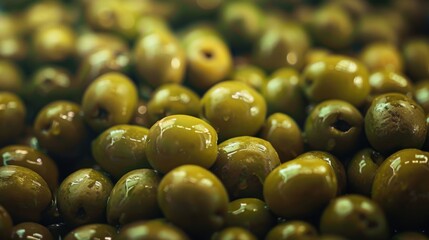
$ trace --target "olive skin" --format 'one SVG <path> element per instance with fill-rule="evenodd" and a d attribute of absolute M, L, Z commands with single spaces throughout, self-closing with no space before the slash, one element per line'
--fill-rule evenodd
<path fill-rule="evenodd" d="M 49 206 L 51 204 L 52 196 L 50 189 L 45 180 L 37 173 L 27 168 L 13 165 L 9 165 L 0 167 L 0 205 L 7 209 L 15 224 L 27 221 L 37 222 L 41 219 L 41 215 Z"/>
<path fill-rule="evenodd" d="M 353 151 L 359 143 L 361 139 L 360 138 L 363 132 L 364 125 L 364 120 L 360 112 L 351 104 L 347 102 L 339 100 L 327 100 L 320 103 L 313 108 L 306 120 L 304 128 L 304 136 L 306 141 L 312 149 L 326 151 L 330 152 L 337 155 L 343 155 Z"/>
<path fill-rule="evenodd" d="M 13 224 L 13 222 L 11 217 L 4 207 L 0 205 L 0 238 L 3 239 L 7 240 L 10 236 L 12 232 Z"/>
<path fill-rule="evenodd" d="M 87 131 L 81 107 L 77 104 L 69 101 L 54 101 L 42 108 L 37 115 L 34 124 L 34 133 L 38 140 L 41 147 L 54 156 L 68 157 L 69 158 L 79 156 L 83 150 L 81 144 L 86 141 Z"/>
<path fill-rule="evenodd" d="M 281 163 L 277 153 L 272 145 L 267 141 L 256 137 L 242 136 L 229 139 L 219 144 L 217 158 L 211 170 L 222 182 L 227 190 L 231 199 L 243 198 L 248 197 L 263 198 L 263 183 L 267 175 Z"/>
<path fill-rule="evenodd" d="M 412 97 L 413 91 L 413 85 L 411 81 L 404 75 L 390 70 L 383 70 L 379 71 L 374 71 L 369 77 L 369 82 L 371 86 L 371 90 L 370 95 L 375 96 L 383 94 L 392 92 L 401 93 L 408 96 L 408 97 Z"/>
<path fill-rule="evenodd" d="M 292 68 L 281 68 L 274 72 L 268 79 L 265 85 L 263 85 L 261 92 L 263 96 L 266 101 L 269 115 L 278 112 L 285 113 L 291 116 L 296 121 L 300 123 L 305 120 L 306 113 L 305 110 L 306 104 L 306 100 L 300 86 L 300 77 L 299 72 Z"/>
<path fill-rule="evenodd" d="M 181 114 L 193 116 L 198 117 L 200 110 L 200 98 L 195 92 L 188 88 L 184 86 L 177 84 L 164 84 L 153 92 L 147 106 L 148 115 L 152 123 L 153 124 L 164 117 L 171 115 L 177 114 Z"/>
<path fill-rule="evenodd" d="M 429 78 L 429 67 L 428 69 L 429 63 L 429 41 L 422 39 L 412 39 L 404 44 L 403 51 L 403 55 L 406 68 L 406 72 L 412 77 L 412 80 L 416 80 L 425 79 Z"/>
<path fill-rule="evenodd" d="M 108 198 L 113 187 L 111 181 L 106 177 L 96 170 L 83 168 L 71 174 L 64 179 L 59 188 L 57 198 L 59 211 L 65 222 L 73 226 L 77 226 L 92 223 L 101 222 L 105 217 L 105 211 Z"/>
<path fill-rule="evenodd" d="M 45 180 L 49 187 L 52 192 L 56 191 L 59 184 L 58 179 L 59 175 L 58 168 L 56 164 L 50 157 L 46 155 L 42 152 L 27 146 L 21 145 L 9 145 L 0 149 L 0 166 L 15 165 L 23 167 L 30 169 L 38 174 Z"/>
<path fill-rule="evenodd" d="M 241 198 L 230 202 L 228 205 L 228 210 L 225 227 L 240 227 L 249 231 L 253 234 L 259 238 L 263 238 L 267 233 L 276 223 L 276 219 L 270 211 L 267 206 L 262 200 L 255 198 Z"/>
<path fill-rule="evenodd" d="M 187 65 L 185 51 L 176 38 L 173 33 L 167 30 L 162 31 L 154 31 L 148 34 L 141 36 L 139 40 L 138 39 L 134 51 L 134 55 L 136 63 L 136 69 L 141 79 L 142 80 L 147 82 L 153 87 L 158 87 L 167 83 L 177 83 L 179 84 L 183 82 L 186 68 Z"/>
<path fill-rule="evenodd" d="M 195 117 L 184 115 L 171 115 L 162 119 L 156 123 L 150 128 L 147 139 L 146 154 L 148 160 L 151 166 L 156 170 L 162 173 L 166 173 L 176 167 L 186 164 L 194 164 L 206 168 L 211 167 L 216 160 L 217 154 L 217 134 L 213 127 L 204 121 Z"/>
<path fill-rule="evenodd" d="M 26 222 L 15 225 L 12 230 L 11 240 L 26 240 L 30 239 L 45 240 L 54 240 L 53 236 L 52 235 L 46 227 L 37 223 L 33 222 Z"/>
<path fill-rule="evenodd" d="M 160 175 L 155 171 L 150 169 L 138 169 L 129 172 L 120 178 L 112 190 L 107 205 L 107 210 L 106 214 L 108 222 L 113 225 L 123 225 L 140 220 L 149 219 L 153 219 L 161 215 L 157 200 L 157 191 L 159 183 L 161 179 Z"/>
<path fill-rule="evenodd" d="M 262 128 L 260 133 L 260 137 L 270 142 L 278 154 L 281 162 L 283 163 L 293 159 L 299 155 L 304 151 L 304 143 L 299 126 L 297 124 L 291 117 L 285 114 L 281 113 L 274 113 L 267 118 Z"/>
<path fill-rule="evenodd" d="M 378 240 L 389 239 L 389 228 L 387 220 L 382 210 L 377 203 L 366 197 L 358 195 L 344 195 L 346 196 L 339 197 L 333 200 L 325 209 L 321 217 L 320 226 L 321 233 L 326 234 L 332 234 L 344 237 L 351 240 L 365 239 L 372 240 L 370 239 Z"/>
<path fill-rule="evenodd" d="M 425 112 L 425 113 L 429 113 L 429 78 L 416 83 L 416 84 L 414 87 L 414 93 L 413 95 L 416 102 L 422 107 Z"/>
<path fill-rule="evenodd" d="M 64 240 L 91 240 L 95 239 L 102 240 L 111 240 L 115 238 L 117 234 L 117 232 L 116 228 L 110 225 L 106 224 L 87 224 L 89 225 L 84 225 L 77 228 L 73 230 L 65 236 Z"/>
<path fill-rule="evenodd" d="M 82 109 L 86 121 L 94 131 L 100 132 L 112 126 L 119 124 L 126 124 L 131 121 L 138 102 L 138 96 L 136 87 L 128 77 L 120 73 L 114 72 L 110 72 L 99 77 L 89 85 L 84 94 L 82 101 Z"/>
<path fill-rule="evenodd" d="M 365 131 L 368 141 L 374 149 L 382 153 L 391 153 L 398 150 L 406 148 L 418 148 L 422 147 L 425 141 L 427 129 L 426 126 L 426 117 L 422 108 L 410 98 L 398 93 L 388 93 L 376 97 L 367 111 L 365 117 Z"/>
<path fill-rule="evenodd" d="M 426 184 L 429 179 L 429 164 L 427 160 L 429 157 L 429 153 L 416 149 L 403 149 L 389 156 L 380 166 L 375 176 L 371 195 L 372 199 L 381 206 L 393 227 L 406 230 L 417 229 L 427 227 L 427 223 L 429 218 L 429 207 L 427 195 L 429 192 L 429 186 Z"/>
<path fill-rule="evenodd" d="M 357 107 L 363 104 L 370 91 L 370 87 L 368 79 L 369 74 L 365 66 L 354 58 L 338 55 L 329 55 L 309 65 L 304 70 L 302 76 L 301 86 L 307 98 L 312 102 L 319 102 L 330 99 L 336 99 L 346 101 Z"/>
<path fill-rule="evenodd" d="M 237 81 L 243 82 L 247 84 L 252 87 L 260 93 L 263 87 L 266 83 L 266 75 L 264 71 L 258 67 L 254 65 L 247 64 L 243 64 L 243 65 L 236 66 L 233 71 L 230 75 L 230 79 Z"/>
<path fill-rule="evenodd" d="M 215 85 L 204 94 L 201 100 L 201 112 L 202 118 L 206 120 L 215 128 L 219 135 L 220 141 L 239 136 L 254 136 L 262 126 L 264 122 L 267 110 L 265 101 L 261 95 L 252 88 L 245 84 L 235 81 L 225 81 Z"/>
<path fill-rule="evenodd" d="M 120 231 L 116 239 L 117 240 L 190 240 L 190 238 L 179 228 L 173 225 L 164 222 L 159 220 L 150 220 L 152 221 L 137 222 L 124 226 Z"/>
<path fill-rule="evenodd" d="M 249 231 L 243 228 L 237 227 L 227 227 L 229 228 L 225 228 L 219 232 L 213 234 L 211 240 L 232 240 L 230 239 L 239 240 L 255 240 L 259 239 L 255 236 Z"/>
<path fill-rule="evenodd" d="M 7 91 L 15 93 L 19 93 L 20 92 L 23 85 L 23 75 L 18 65 L 11 61 L 5 60 L 0 60 L 0 72 L 2 73 L 0 77 L 0 91 Z"/>
<path fill-rule="evenodd" d="M 75 52 L 76 37 L 74 32 L 69 26 L 61 24 L 55 24 L 51 25 L 49 24 L 41 27 L 35 32 L 34 37 L 33 43 L 34 55 L 39 61 L 48 62 L 60 62 L 71 58 L 74 56 Z"/>
<path fill-rule="evenodd" d="M 132 125 L 120 124 L 121 125 L 116 125 L 107 129 L 98 136 L 91 144 L 92 155 L 101 168 L 117 179 L 121 178 L 126 173 L 134 169 L 151 167 L 145 154 L 147 137 L 149 132 L 147 128 Z"/>
<path fill-rule="evenodd" d="M 204 168 L 194 165 L 184 165 L 172 170 L 163 177 L 158 188 L 158 202 L 161 209 L 167 219 L 190 234 L 198 236 L 205 235 L 220 229 L 225 223 L 229 199 L 227 192 L 219 179 L 213 174 Z"/>
<path fill-rule="evenodd" d="M 71 23 L 72 20 L 70 12 L 66 9 L 64 5 L 58 2 L 37 2 L 26 9 L 25 13 L 23 16 L 24 25 L 27 31 L 33 31 L 39 28 L 53 23 L 56 24 L 62 23 L 66 24 Z"/>
<path fill-rule="evenodd" d="M 397 72 L 399 73 L 403 72 L 403 62 L 401 54 L 394 44 L 388 43 L 373 43 L 368 45 L 363 49 L 361 54 L 360 59 L 367 67 L 370 72 L 378 71 L 383 70 L 389 70 L 393 72 Z"/>
<path fill-rule="evenodd" d="M 297 219 L 304 218 L 314 215 L 330 202 L 329 201 L 335 197 L 338 191 L 338 187 L 337 178 L 335 172 L 327 162 L 318 158 L 310 158 L 300 159 L 298 158 L 284 163 L 273 170 L 265 179 L 263 192 L 265 201 L 273 213 L 280 217 Z"/>
<path fill-rule="evenodd" d="M 310 237 L 317 236 L 317 231 L 314 226 L 306 222 L 302 221 L 296 221 L 290 221 L 283 223 L 280 224 L 276 226 L 270 230 L 265 238 L 265 240 L 287 240 L 302 239 L 300 238 L 306 239 L 303 237 Z"/>
<path fill-rule="evenodd" d="M 79 59 L 83 59 L 91 53 L 100 49 L 106 49 L 113 50 L 110 52 L 128 52 L 129 50 L 128 46 L 125 41 L 121 38 L 113 34 L 109 33 L 90 32 L 88 33 L 84 33 L 78 36 L 76 44 L 76 53 Z"/>
<path fill-rule="evenodd" d="M 379 166 L 385 159 L 381 154 L 374 150 L 370 148 L 365 148 L 355 153 L 352 159 L 348 164 L 347 171 L 347 177 L 349 185 L 351 192 L 359 194 L 370 197 L 373 183 L 376 172 Z"/>
<path fill-rule="evenodd" d="M 15 94 L 8 92 L 0 92 L 0 146 L 3 146 L 16 140 L 24 130 L 25 126 L 26 108 L 22 100 Z"/>

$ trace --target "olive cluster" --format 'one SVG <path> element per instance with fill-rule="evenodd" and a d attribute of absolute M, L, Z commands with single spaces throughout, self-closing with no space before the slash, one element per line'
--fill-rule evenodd
<path fill-rule="evenodd" d="M 185 239 L 210 240 L 341 240 L 428 239 L 429 223 L 429 74 L 429 3 L 425 0 L 308 0 L 304 1 L 260 0 L 39 0 L 1 0 L 0 5 L 0 240 L 36 239 L 41 240 L 181 240 Z"/>

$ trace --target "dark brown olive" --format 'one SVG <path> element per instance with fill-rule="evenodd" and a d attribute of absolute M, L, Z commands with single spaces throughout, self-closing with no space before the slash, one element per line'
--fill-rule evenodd
<path fill-rule="evenodd" d="M 15 225 L 12 230 L 11 240 L 54 240 L 53 236 L 52 235 L 46 227 L 40 224 L 33 222 L 26 222 Z"/>

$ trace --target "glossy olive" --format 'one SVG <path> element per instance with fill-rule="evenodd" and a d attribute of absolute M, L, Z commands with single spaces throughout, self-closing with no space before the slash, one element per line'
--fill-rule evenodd
<path fill-rule="evenodd" d="M 92 129 L 98 132 L 100 132 L 112 126 L 119 124 L 125 124 L 131 121 L 138 102 L 138 96 L 136 87 L 128 77 L 120 73 L 113 72 L 102 75 L 89 85 L 84 94 L 82 101 L 82 108 L 85 119 Z"/>
<path fill-rule="evenodd" d="M 426 128 L 426 117 L 422 108 L 410 98 L 398 93 L 389 93 L 378 96 L 374 99 L 365 116 L 365 131 L 368 141 L 374 149 L 382 153 L 391 153 L 398 150 L 406 148 L 420 148 L 425 141 L 427 129 Z"/>
<path fill-rule="evenodd" d="M 106 214 L 108 222 L 113 225 L 122 225 L 140 220 L 148 219 L 152 219 L 160 215 L 160 211 L 157 200 L 157 192 L 159 183 L 161 179 L 160 175 L 156 171 L 149 169 L 138 169 L 129 172 L 120 178 L 111 191 L 107 206 L 107 214 Z"/>
<path fill-rule="evenodd" d="M 184 115 L 171 115 L 160 120 L 151 127 L 148 134 L 146 150 L 146 156 L 151 166 L 162 173 L 166 173 L 176 167 L 186 164 L 192 164 L 207 168 L 211 167 L 216 160 L 217 154 L 217 134 L 214 128 L 204 121 L 195 117 Z"/>
<path fill-rule="evenodd" d="M 188 88 L 184 86 L 176 84 L 164 84 L 153 92 L 149 101 L 147 105 L 147 109 L 149 117 L 153 123 L 167 116 L 177 114 L 181 114 L 193 116 L 198 117 L 200 109 L 200 98 L 195 92 Z"/>
<path fill-rule="evenodd" d="M 422 107 L 425 112 L 425 113 L 429 113 L 429 79 L 425 79 L 417 83 L 416 84 L 414 87 L 414 92 L 413 96 L 416 102 Z"/>
<path fill-rule="evenodd" d="M 65 221 L 67 223 L 73 226 L 77 226 L 92 223 L 101 222 L 105 217 L 105 212 L 108 198 L 113 187 L 111 181 L 101 173 L 95 170 L 83 168 L 71 174 L 64 179 L 61 184 L 58 191 L 58 207 L 61 215 Z"/>
<path fill-rule="evenodd" d="M 260 93 L 263 87 L 266 83 L 266 75 L 264 71 L 258 67 L 254 65 L 247 64 L 243 64 L 234 68 L 234 69 L 230 76 L 230 79 L 246 83 L 247 84 L 252 87 Z"/>
<path fill-rule="evenodd" d="M 189 238 L 181 229 L 176 227 L 173 225 L 157 220 L 150 221 L 140 222 L 135 222 L 131 224 L 124 226 L 120 231 L 116 239 L 117 240 L 189 240 Z"/>
<path fill-rule="evenodd" d="M 16 94 L 9 92 L 0 92 L 0 146 L 3 146 L 14 141 L 23 133 L 25 126 L 26 108 L 23 102 Z"/>
<path fill-rule="evenodd" d="M 52 195 L 50 190 L 45 180 L 37 173 L 27 168 L 14 165 L 9 165 L 0 167 L 0 203 L 8 212 L 12 218 L 14 223 L 16 224 L 27 221 L 31 221 L 38 222 L 41 218 L 41 214 L 48 208 L 51 203 Z"/>
<path fill-rule="evenodd" d="M 11 61 L 5 60 L 0 60 L 0 72 L 2 73 L 0 76 L 0 91 L 7 91 L 17 93 L 20 91 L 23 86 L 23 75 L 18 65 Z"/>
<path fill-rule="evenodd" d="M 298 122 L 302 122 L 305 118 L 305 111 L 306 101 L 299 84 L 300 78 L 299 73 L 295 69 L 291 68 L 281 68 L 276 71 L 268 78 L 267 82 L 263 85 L 261 93 L 266 101 L 268 109 L 268 113 L 272 114 L 278 112 L 285 113 L 291 116 L 294 120 Z"/>
<path fill-rule="evenodd" d="M 355 153 L 352 159 L 348 164 L 347 171 L 347 178 L 350 190 L 354 193 L 360 194 L 366 196 L 370 196 L 373 183 L 376 172 L 380 164 L 384 161 L 384 157 L 376 151 L 370 148 L 365 148 Z"/>
<path fill-rule="evenodd" d="M 308 158 L 298 159 L 300 158 L 286 162 L 274 169 L 267 177 L 264 183 L 264 199 L 271 211 L 278 216 L 286 218 L 292 218 L 296 219 L 308 217 L 316 214 L 326 206 L 336 195 L 338 191 L 338 184 L 336 175 L 329 163 L 319 158 Z"/>
<path fill-rule="evenodd" d="M 217 84 L 208 90 L 201 99 L 201 112 L 202 118 L 206 120 L 215 128 L 219 135 L 219 139 L 224 140 L 238 136 L 250 136 L 255 135 L 262 126 L 264 122 L 266 114 L 266 103 L 262 96 L 252 88 L 245 84 L 235 81 L 226 81 Z"/>
<path fill-rule="evenodd" d="M 101 168 L 113 176 L 117 179 L 121 178 L 125 173 L 138 168 L 150 167 L 148 160 L 145 154 L 146 146 L 146 142 L 149 130 L 143 127 L 130 125 L 116 125 L 107 129 L 98 136 L 91 144 L 92 154 L 94 158 Z"/>
<path fill-rule="evenodd" d="M 106 224 L 87 224 L 89 225 L 84 225 L 75 229 L 70 232 L 65 236 L 64 240 L 96 240 L 94 239 L 101 240 L 110 240 L 115 239 L 115 238 L 117 234 L 117 230 L 113 226 Z"/>
<path fill-rule="evenodd" d="M 48 62 L 57 62 L 66 60 L 71 58 L 74 56 L 75 52 L 76 37 L 74 32 L 69 26 L 60 24 L 54 24 L 52 25 L 45 25 L 41 27 L 34 33 L 33 46 L 34 55 L 39 61 Z"/>
<path fill-rule="evenodd" d="M 128 52 L 129 49 L 125 41 L 121 38 L 113 34 L 109 33 L 90 32 L 88 33 L 84 33 L 77 37 L 76 48 L 76 53 L 79 58 L 83 59 L 90 54 L 97 50 L 104 49 L 113 50 L 110 52 Z"/>
<path fill-rule="evenodd" d="M 349 103 L 341 100 L 327 100 L 320 103 L 313 108 L 306 120 L 304 128 L 305 139 L 312 149 L 326 151 L 339 155 L 344 155 L 354 150 L 361 140 L 360 138 L 363 132 L 364 125 L 364 120 L 359 110 Z"/>
<path fill-rule="evenodd" d="M 271 229 L 265 238 L 265 240 L 285 240 L 302 239 L 300 238 L 306 239 L 303 237 L 308 237 L 317 236 L 317 231 L 315 227 L 308 223 L 303 221 L 299 221 L 295 220 L 297 221 L 289 221 L 280 224 Z"/>
<path fill-rule="evenodd" d="M 372 73 L 369 77 L 369 81 L 371 88 L 370 96 L 376 96 L 381 94 L 388 93 L 392 92 L 401 93 L 409 97 L 413 97 L 413 85 L 411 81 L 404 75 L 390 70 L 379 70 L 381 71 L 376 71 Z"/>
<path fill-rule="evenodd" d="M 406 70 L 406 71 L 412 78 L 412 80 L 416 80 L 425 79 L 429 78 L 429 41 L 422 39 L 412 39 L 403 45 L 403 54 Z"/>
<path fill-rule="evenodd" d="M 31 239 L 44 240 L 54 240 L 53 236 L 52 235 L 46 227 L 40 224 L 33 222 L 25 222 L 16 225 L 13 227 L 11 236 L 11 240 L 27 240 Z"/>
<path fill-rule="evenodd" d="M 341 236 L 351 240 L 356 239 L 367 239 L 369 240 L 374 239 L 378 240 L 389 239 L 389 228 L 387 220 L 381 208 L 377 203 L 366 197 L 358 195 L 344 195 L 346 196 L 339 197 L 333 200 L 325 209 L 322 215 L 320 223 L 320 229 L 323 234 L 333 234 Z"/>
<path fill-rule="evenodd" d="M 281 162 L 285 162 L 293 159 L 304 151 L 304 143 L 299 126 L 297 124 L 291 117 L 285 114 L 281 113 L 274 113 L 267 118 L 264 124 L 260 133 L 260 137 L 270 142 L 278 154 Z"/>
<path fill-rule="evenodd" d="M 401 54 L 395 45 L 388 43 L 373 43 L 368 45 L 363 49 L 361 54 L 360 59 L 367 67 L 370 72 L 385 70 L 389 70 L 395 72 L 402 72 L 404 67 L 403 66 L 403 62 Z"/>
<path fill-rule="evenodd" d="M 59 172 L 56 164 L 50 157 L 46 155 L 42 152 L 27 146 L 21 145 L 9 145 L 0 149 L 0 166 L 15 165 L 28 168 L 32 170 L 41 176 L 45 180 L 49 187 L 52 192 L 56 191 L 59 185 L 58 180 Z"/>
<path fill-rule="evenodd" d="M 11 235 L 13 226 L 13 222 L 11 217 L 4 207 L 0 205 L 0 238 L 3 239 L 8 240 L 8 239 Z"/>
<path fill-rule="evenodd" d="M 231 138 L 219 144 L 217 158 L 211 170 L 222 182 L 227 190 L 231 199 L 250 197 L 261 198 L 263 197 L 263 184 L 266 177 L 273 169 L 280 165 L 280 160 L 276 151 L 272 145 L 267 141 L 256 137 L 243 136 L 239 137 Z"/>
<path fill-rule="evenodd" d="M 233 239 L 236 240 L 257 240 L 258 238 L 249 231 L 243 228 L 237 227 L 228 227 L 212 235 L 212 240 L 229 240 Z"/>
<path fill-rule="evenodd" d="M 263 238 L 271 228 L 275 225 L 276 221 L 275 217 L 270 211 L 267 205 L 262 200 L 255 198 L 242 198 L 232 201 L 228 205 L 228 212 L 226 218 L 226 227 L 240 227 L 246 229 L 259 238 Z"/>
<path fill-rule="evenodd" d="M 429 181 L 429 153 L 416 149 L 403 149 L 389 156 L 380 166 L 376 173 L 372 189 L 371 198 L 381 206 L 393 227 L 408 229 L 417 229 L 427 227 L 427 223 L 429 218 L 429 201 L 427 197 L 429 192 L 429 188 L 426 182 Z"/>
<path fill-rule="evenodd" d="M 225 223 L 228 205 L 228 195 L 226 190 L 219 179 L 213 174 L 204 168 L 194 165 L 183 165 L 172 170 L 163 177 L 158 188 L 158 202 L 161 209 L 167 219 L 187 232 L 193 235 L 206 235 L 221 228 Z"/>
<path fill-rule="evenodd" d="M 34 133 L 38 140 L 40 146 L 54 156 L 66 157 L 69 158 L 78 156 L 82 152 L 82 148 L 81 144 L 85 142 L 87 134 L 87 131 L 81 107 L 77 104 L 69 101 L 55 101 L 47 105 L 38 113 L 34 123 Z"/>

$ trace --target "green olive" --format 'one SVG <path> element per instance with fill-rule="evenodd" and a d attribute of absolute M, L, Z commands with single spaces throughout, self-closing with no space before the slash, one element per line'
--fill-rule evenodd
<path fill-rule="evenodd" d="M 190 240 L 190 238 L 179 228 L 173 225 L 157 220 L 150 220 L 152 221 L 136 222 L 132 223 L 123 227 L 120 231 L 116 239 L 119 240 Z"/>
<path fill-rule="evenodd" d="M 254 65 L 247 64 L 243 64 L 234 68 L 233 72 L 230 75 L 230 79 L 246 83 L 247 84 L 252 87 L 260 93 L 263 87 L 266 83 L 266 75 L 264 71 L 258 67 Z"/>
<path fill-rule="evenodd" d="M 139 126 L 144 127 L 149 129 L 153 124 L 149 116 L 147 106 L 147 102 L 143 100 L 139 100 L 137 106 L 137 107 L 134 113 L 133 119 L 132 119 L 130 124 Z"/>
<path fill-rule="evenodd" d="M 71 58 L 75 55 L 75 51 L 76 37 L 74 32 L 69 26 L 61 24 L 55 24 L 51 25 L 45 25 L 40 27 L 34 34 L 33 47 L 34 51 L 34 55 L 38 61 L 47 62 L 59 62 L 67 60 Z"/>
<path fill-rule="evenodd" d="M 76 46 L 76 53 L 79 59 L 83 59 L 91 53 L 100 49 L 106 49 L 113 50 L 110 52 L 128 52 L 129 50 L 128 46 L 125 41 L 121 38 L 115 35 L 110 33 L 89 32 L 82 34 L 77 37 Z"/>
<path fill-rule="evenodd" d="M 53 236 L 52 235 L 46 227 L 40 224 L 33 222 L 25 222 L 16 225 L 13 227 L 11 236 L 11 240 L 26 240 L 33 239 L 50 240 L 54 240 Z"/>
<path fill-rule="evenodd" d="M 380 71 L 376 71 L 372 73 L 369 77 L 369 81 L 371 88 L 370 96 L 374 96 L 381 95 L 381 94 L 394 92 L 399 93 L 406 95 L 411 98 L 413 95 L 413 85 L 411 81 L 404 75 L 390 70 L 382 70 Z"/>
<path fill-rule="evenodd" d="M 0 37 L 0 55 L 3 59 L 17 61 L 22 61 L 26 59 L 29 55 L 29 47 L 26 41 L 23 37 L 13 35 L 11 36 Z"/>
<path fill-rule="evenodd" d="M 276 226 L 270 230 L 265 239 L 266 240 L 286 240 L 303 239 L 307 239 L 304 237 L 310 237 L 317 236 L 317 231 L 315 227 L 308 223 L 307 222 L 295 220 L 296 221 L 288 221 L 284 223 L 282 223 Z"/>
<path fill-rule="evenodd" d="M 429 78 L 429 42 L 424 39 L 412 39 L 404 44 L 403 49 L 403 54 L 406 70 L 406 72 L 411 76 L 412 80 L 416 80 L 425 79 Z"/>
<path fill-rule="evenodd" d="M 13 223 L 12 219 L 10 215 L 3 206 L 0 205 L 0 238 L 3 239 L 7 240 L 10 236 L 12 232 L 13 224 Z"/>
<path fill-rule="evenodd" d="M 23 19 L 27 31 L 33 31 L 50 24 L 59 24 L 63 23 L 66 24 L 71 23 L 73 19 L 72 20 L 71 12 L 66 9 L 65 5 L 59 2 L 55 2 L 47 1 L 49 2 L 42 1 L 44 2 L 37 2 L 28 8 L 24 12 Z"/>
<path fill-rule="evenodd" d="M 95 160 L 100 166 L 104 170 L 113 176 L 117 179 L 121 178 L 125 173 L 138 168 L 150 167 L 148 160 L 145 154 L 147 137 L 149 130 L 143 127 L 130 125 L 120 124 L 107 129 L 98 136 L 91 144 L 92 154 Z"/>
<path fill-rule="evenodd" d="M 117 234 L 116 230 L 117 229 L 112 226 L 107 224 L 87 224 L 89 225 L 84 225 L 77 228 L 68 233 L 64 238 L 64 240 L 111 240 L 115 238 Z"/>
<path fill-rule="evenodd" d="M 5 60 L 0 60 L 0 72 L 2 73 L 0 77 L 0 91 L 6 91 L 15 93 L 19 93 L 20 92 L 22 87 L 23 87 L 23 75 L 18 65 L 11 61 Z"/>
<path fill-rule="evenodd" d="M 425 79 L 417 83 L 416 84 L 414 87 L 414 93 L 413 95 L 416 102 L 422 107 L 425 112 L 425 113 L 429 113 L 429 78 L 427 79 Z"/>
<path fill-rule="evenodd" d="M 403 62 L 401 54 L 395 45 L 388 43 L 373 43 L 368 45 L 363 49 L 361 54 L 360 59 L 367 67 L 370 72 L 378 71 L 383 70 L 388 70 L 401 73 L 403 70 Z"/>
<path fill-rule="evenodd" d="M 395 29 L 393 27 L 388 21 L 389 20 L 380 14 L 374 13 L 369 13 L 371 14 L 366 14 L 361 17 L 357 22 L 355 28 L 355 36 L 357 43 L 358 43 L 364 46 L 373 43 L 381 42 L 385 42 L 394 44 L 398 43 L 399 39 L 398 35 L 395 33 Z"/>
<path fill-rule="evenodd" d="M 212 235 L 212 236 L 211 240 L 233 240 L 231 239 L 238 240 L 257 240 L 257 237 L 254 235 L 249 231 L 243 228 L 237 227 L 227 227 L 216 233 Z"/>

